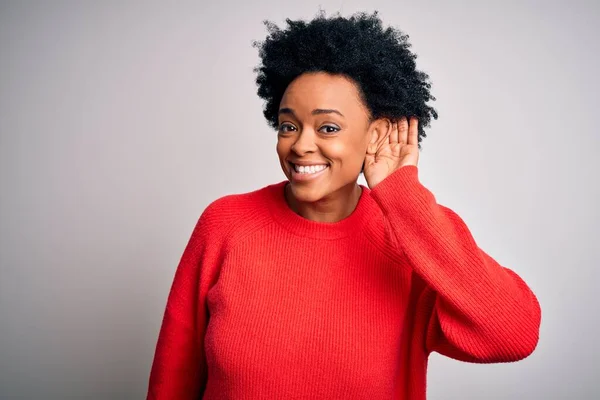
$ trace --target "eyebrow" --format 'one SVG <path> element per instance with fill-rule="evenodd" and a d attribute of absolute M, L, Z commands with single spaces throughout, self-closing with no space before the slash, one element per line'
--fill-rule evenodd
<path fill-rule="evenodd" d="M 315 109 L 310 113 L 313 115 L 324 114 L 335 113 L 343 117 L 345 116 L 339 111 L 335 109 Z M 295 116 L 294 111 L 290 108 L 281 108 L 278 113 L 278 115 L 287 114 L 291 114 Z"/>

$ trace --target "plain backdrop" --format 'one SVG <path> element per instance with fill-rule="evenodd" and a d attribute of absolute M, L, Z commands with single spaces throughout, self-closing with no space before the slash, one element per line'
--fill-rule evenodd
<path fill-rule="evenodd" d="M 251 40 L 262 40 L 267 32 L 262 20 L 268 19 L 282 26 L 285 17 L 311 19 L 322 7 L 328 14 L 378 10 L 384 22 L 409 34 L 419 69 L 429 73 L 439 119 L 432 121 L 419 161 L 421 182 L 435 194 L 438 202 L 452 208 L 464 219 L 481 248 L 524 278 L 539 298 L 543 313 L 539 346 L 529 358 L 517 363 L 482 365 L 459 362 L 433 353 L 428 368 L 429 399 L 599 399 L 598 374 L 599 345 L 600 179 L 598 116 L 600 85 L 600 4 L 592 1 L 294 1 L 139 2 L 11 1 L 0 4 L 0 399 L 143 399 L 160 324 L 175 269 L 197 219 L 208 203 L 225 194 L 247 192 L 284 179 L 275 151 L 276 135 L 264 119 L 252 69 L 260 61 Z"/>

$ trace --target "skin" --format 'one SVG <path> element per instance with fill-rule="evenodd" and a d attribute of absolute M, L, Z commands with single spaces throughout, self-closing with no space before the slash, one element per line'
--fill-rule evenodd
<path fill-rule="evenodd" d="M 372 119 L 369 110 L 360 97 L 358 87 L 352 80 L 341 75 L 335 75 L 323 72 L 304 73 L 289 84 L 280 103 L 277 151 L 281 167 L 289 182 L 286 186 L 285 195 L 287 203 L 294 212 L 308 219 L 319 222 L 337 222 L 349 216 L 356 207 L 362 191 L 357 182 L 364 161 L 364 175 L 368 185 L 372 189 L 384 179 L 398 169 L 407 165 L 418 165 L 417 119 L 413 117 L 410 122 L 404 117 L 396 123 L 387 118 Z M 306 182 L 293 180 L 291 161 L 307 161 L 316 164 L 328 163 L 328 168 L 317 178 Z"/>

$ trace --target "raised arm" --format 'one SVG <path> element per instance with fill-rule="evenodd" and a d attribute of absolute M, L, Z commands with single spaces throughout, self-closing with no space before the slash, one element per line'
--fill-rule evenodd
<path fill-rule="evenodd" d="M 415 271 L 423 280 L 426 286 L 419 299 L 417 312 L 425 312 L 429 317 L 425 342 L 427 353 L 435 351 L 455 359 L 465 361 L 486 363 L 515 361 L 526 357 L 533 352 L 538 343 L 541 318 L 541 309 L 536 297 L 524 281 L 513 271 L 502 266 L 478 247 L 469 230 L 461 218 L 450 209 L 437 203 L 433 194 L 418 181 L 418 167 L 408 164 L 400 168 L 380 182 L 370 193 L 382 209 L 390 238 L 395 242 L 391 248 L 396 249 L 398 258 L 405 257 Z"/>

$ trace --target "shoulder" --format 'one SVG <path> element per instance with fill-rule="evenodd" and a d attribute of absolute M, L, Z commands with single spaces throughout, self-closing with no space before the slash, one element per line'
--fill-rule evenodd
<path fill-rule="evenodd" d="M 268 208 L 275 184 L 248 192 L 229 194 L 218 198 L 209 203 L 199 217 L 195 228 L 196 234 L 206 239 L 222 241 L 237 241 L 250 234 L 268 225 L 272 222 Z"/>

